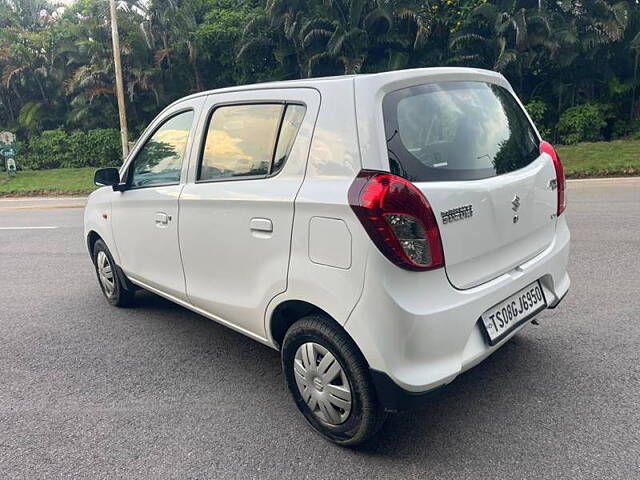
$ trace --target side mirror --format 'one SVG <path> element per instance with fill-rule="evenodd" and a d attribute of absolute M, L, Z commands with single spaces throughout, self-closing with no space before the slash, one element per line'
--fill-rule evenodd
<path fill-rule="evenodd" d="M 98 186 L 111 186 L 115 188 L 119 185 L 120 181 L 119 170 L 116 168 L 101 168 L 96 171 L 94 175 L 94 183 Z"/>

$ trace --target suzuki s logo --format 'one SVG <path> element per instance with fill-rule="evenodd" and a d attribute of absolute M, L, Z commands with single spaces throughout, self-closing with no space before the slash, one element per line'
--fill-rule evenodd
<path fill-rule="evenodd" d="M 520 197 L 517 195 L 515 195 L 511 203 L 512 203 L 512 208 L 514 212 L 517 212 L 519 209 L 521 204 L 520 201 Z"/>
<path fill-rule="evenodd" d="M 512 209 L 515 213 L 512 220 L 514 224 L 518 223 L 519 219 L 519 217 L 517 213 L 519 209 L 521 204 L 520 201 L 520 197 L 517 195 L 515 195 L 511 203 L 512 203 Z"/>

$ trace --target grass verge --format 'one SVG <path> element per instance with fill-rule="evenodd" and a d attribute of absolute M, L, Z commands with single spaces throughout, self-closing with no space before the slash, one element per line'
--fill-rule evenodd
<path fill-rule="evenodd" d="M 96 188 L 92 181 L 96 168 L 88 167 L 86 168 L 73 168 L 27 171 L 19 171 L 14 177 L 10 177 L 4 172 L 0 171 L 0 196 L 27 196 L 34 195 L 43 196 L 48 195 L 52 196 L 63 195 L 86 195 Z"/>
<path fill-rule="evenodd" d="M 625 176 L 633 176 L 640 175 L 640 140 L 617 140 L 609 142 L 585 143 L 569 146 L 558 146 L 558 153 L 564 166 L 566 178 L 579 178 Z"/>

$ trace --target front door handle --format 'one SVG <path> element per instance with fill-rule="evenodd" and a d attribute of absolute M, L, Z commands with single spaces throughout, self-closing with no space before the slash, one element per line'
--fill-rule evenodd
<path fill-rule="evenodd" d="M 250 231 L 267 232 L 273 232 L 273 224 L 271 220 L 266 218 L 252 218 L 250 222 Z"/>
<path fill-rule="evenodd" d="M 170 220 L 171 220 L 171 216 L 163 212 L 157 212 L 155 216 L 155 220 L 156 226 L 163 227 L 167 226 Z"/>

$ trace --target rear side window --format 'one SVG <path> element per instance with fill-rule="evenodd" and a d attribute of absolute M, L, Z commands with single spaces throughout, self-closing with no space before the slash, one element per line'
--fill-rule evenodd
<path fill-rule="evenodd" d="M 215 109 L 210 119 L 203 151 L 198 180 L 202 181 L 223 180 L 237 177 L 258 178 L 277 173 L 283 167 L 305 113 L 305 106 L 275 104 L 232 105 L 219 107 Z"/>
<path fill-rule="evenodd" d="M 407 88 L 388 94 L 383 101 L 385 128 L 391 171 L 414 182 L 425 181 L 474 180 L 495 176 L 516 170 L 529 164 L 539 156 L 537 136 L 520 106 L 509 92 L 500 86 L 479 82 L 447 82 Z"/>
<path fill-rule="evenodd" d="M 283 167 L 284 163 L 290 152 L 297 134 L 299 128 L 302 122 L 306 110 L 304 106 L 292 104 L 287 106 L 282 122 L 279 138 L 273 161 L 272 173 L 277 173 Z"/>

